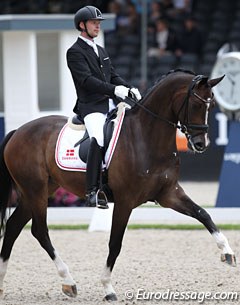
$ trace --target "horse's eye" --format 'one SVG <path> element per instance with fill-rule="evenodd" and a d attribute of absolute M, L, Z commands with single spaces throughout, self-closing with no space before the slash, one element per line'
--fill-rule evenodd
<path fill-rule="evenodd" d="M 201 109 L 203 104 L 199 102 L 196 101 L 192 103 L 192 109 L 195 110 L 200 110 Z"/>

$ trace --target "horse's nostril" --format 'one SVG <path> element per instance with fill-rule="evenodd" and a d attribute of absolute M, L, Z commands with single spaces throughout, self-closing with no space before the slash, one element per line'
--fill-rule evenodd
<path fill-rule="evenodd" d="M 198 142 L 194 144 L 195 148 L 199 151 L 201 151 L 205 149 L 205 146 L 203 142 Z"/>

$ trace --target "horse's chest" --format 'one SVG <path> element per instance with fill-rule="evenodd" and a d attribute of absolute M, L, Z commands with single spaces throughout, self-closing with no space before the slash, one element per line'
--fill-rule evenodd
<path fill-rule="evenodd" d="M 139 166 L 139 174 L 143 177 L 158 176 L 160 179 L 160 177 L 165 176 L 165 172 L 169 172 L 169 173 L 178 171 L 180 165 L 180 161 L 179 157 L 177 153 L 173 153 L 172 155 L 168 156 L 162 156 L 153 158 L 149 158 L 149 160 L 144 160 Z"/>

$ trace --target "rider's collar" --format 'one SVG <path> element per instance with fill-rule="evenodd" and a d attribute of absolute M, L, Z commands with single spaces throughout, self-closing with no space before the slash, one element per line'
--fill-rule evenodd
<path fill-rule="evenodd" d="M 95 42 L 82 36 L 83 35 L 79 35 L 80 38 L 84 41 L 90 46 L 92 47 L 94 51 L 97 55 L 98 56 L 99 56 L 97 46 Z"/>

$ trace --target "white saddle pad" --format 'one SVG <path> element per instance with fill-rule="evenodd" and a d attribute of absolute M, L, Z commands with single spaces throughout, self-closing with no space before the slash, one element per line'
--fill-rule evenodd
<path fill-rule="evenodd" d="M 76 128 L 76 125 L 72 126 L 72 123 L 68 123 L 72 120 L 68 120 L 70 121 L 64 125 L 59 134 L 56 145 L 55 153 L 55 157 L 56 163 L 61 169 L 69 171 L 86 171 L 86 163 L 80 159 L 79 154 L 79 144 L 76 148 L 74 146 L 83 136 L 85 132 L 85 125 L 81 125 Z M 126 103 L 119 103 L 118 108 L 117 117 L 113 120 L 114 124 L 114 128 L 112 137 L 108 148 L 105 155 L 105 165 L 107 169 L 110 164 L 119 136 L 125 114 L 126 107 Z"/>

